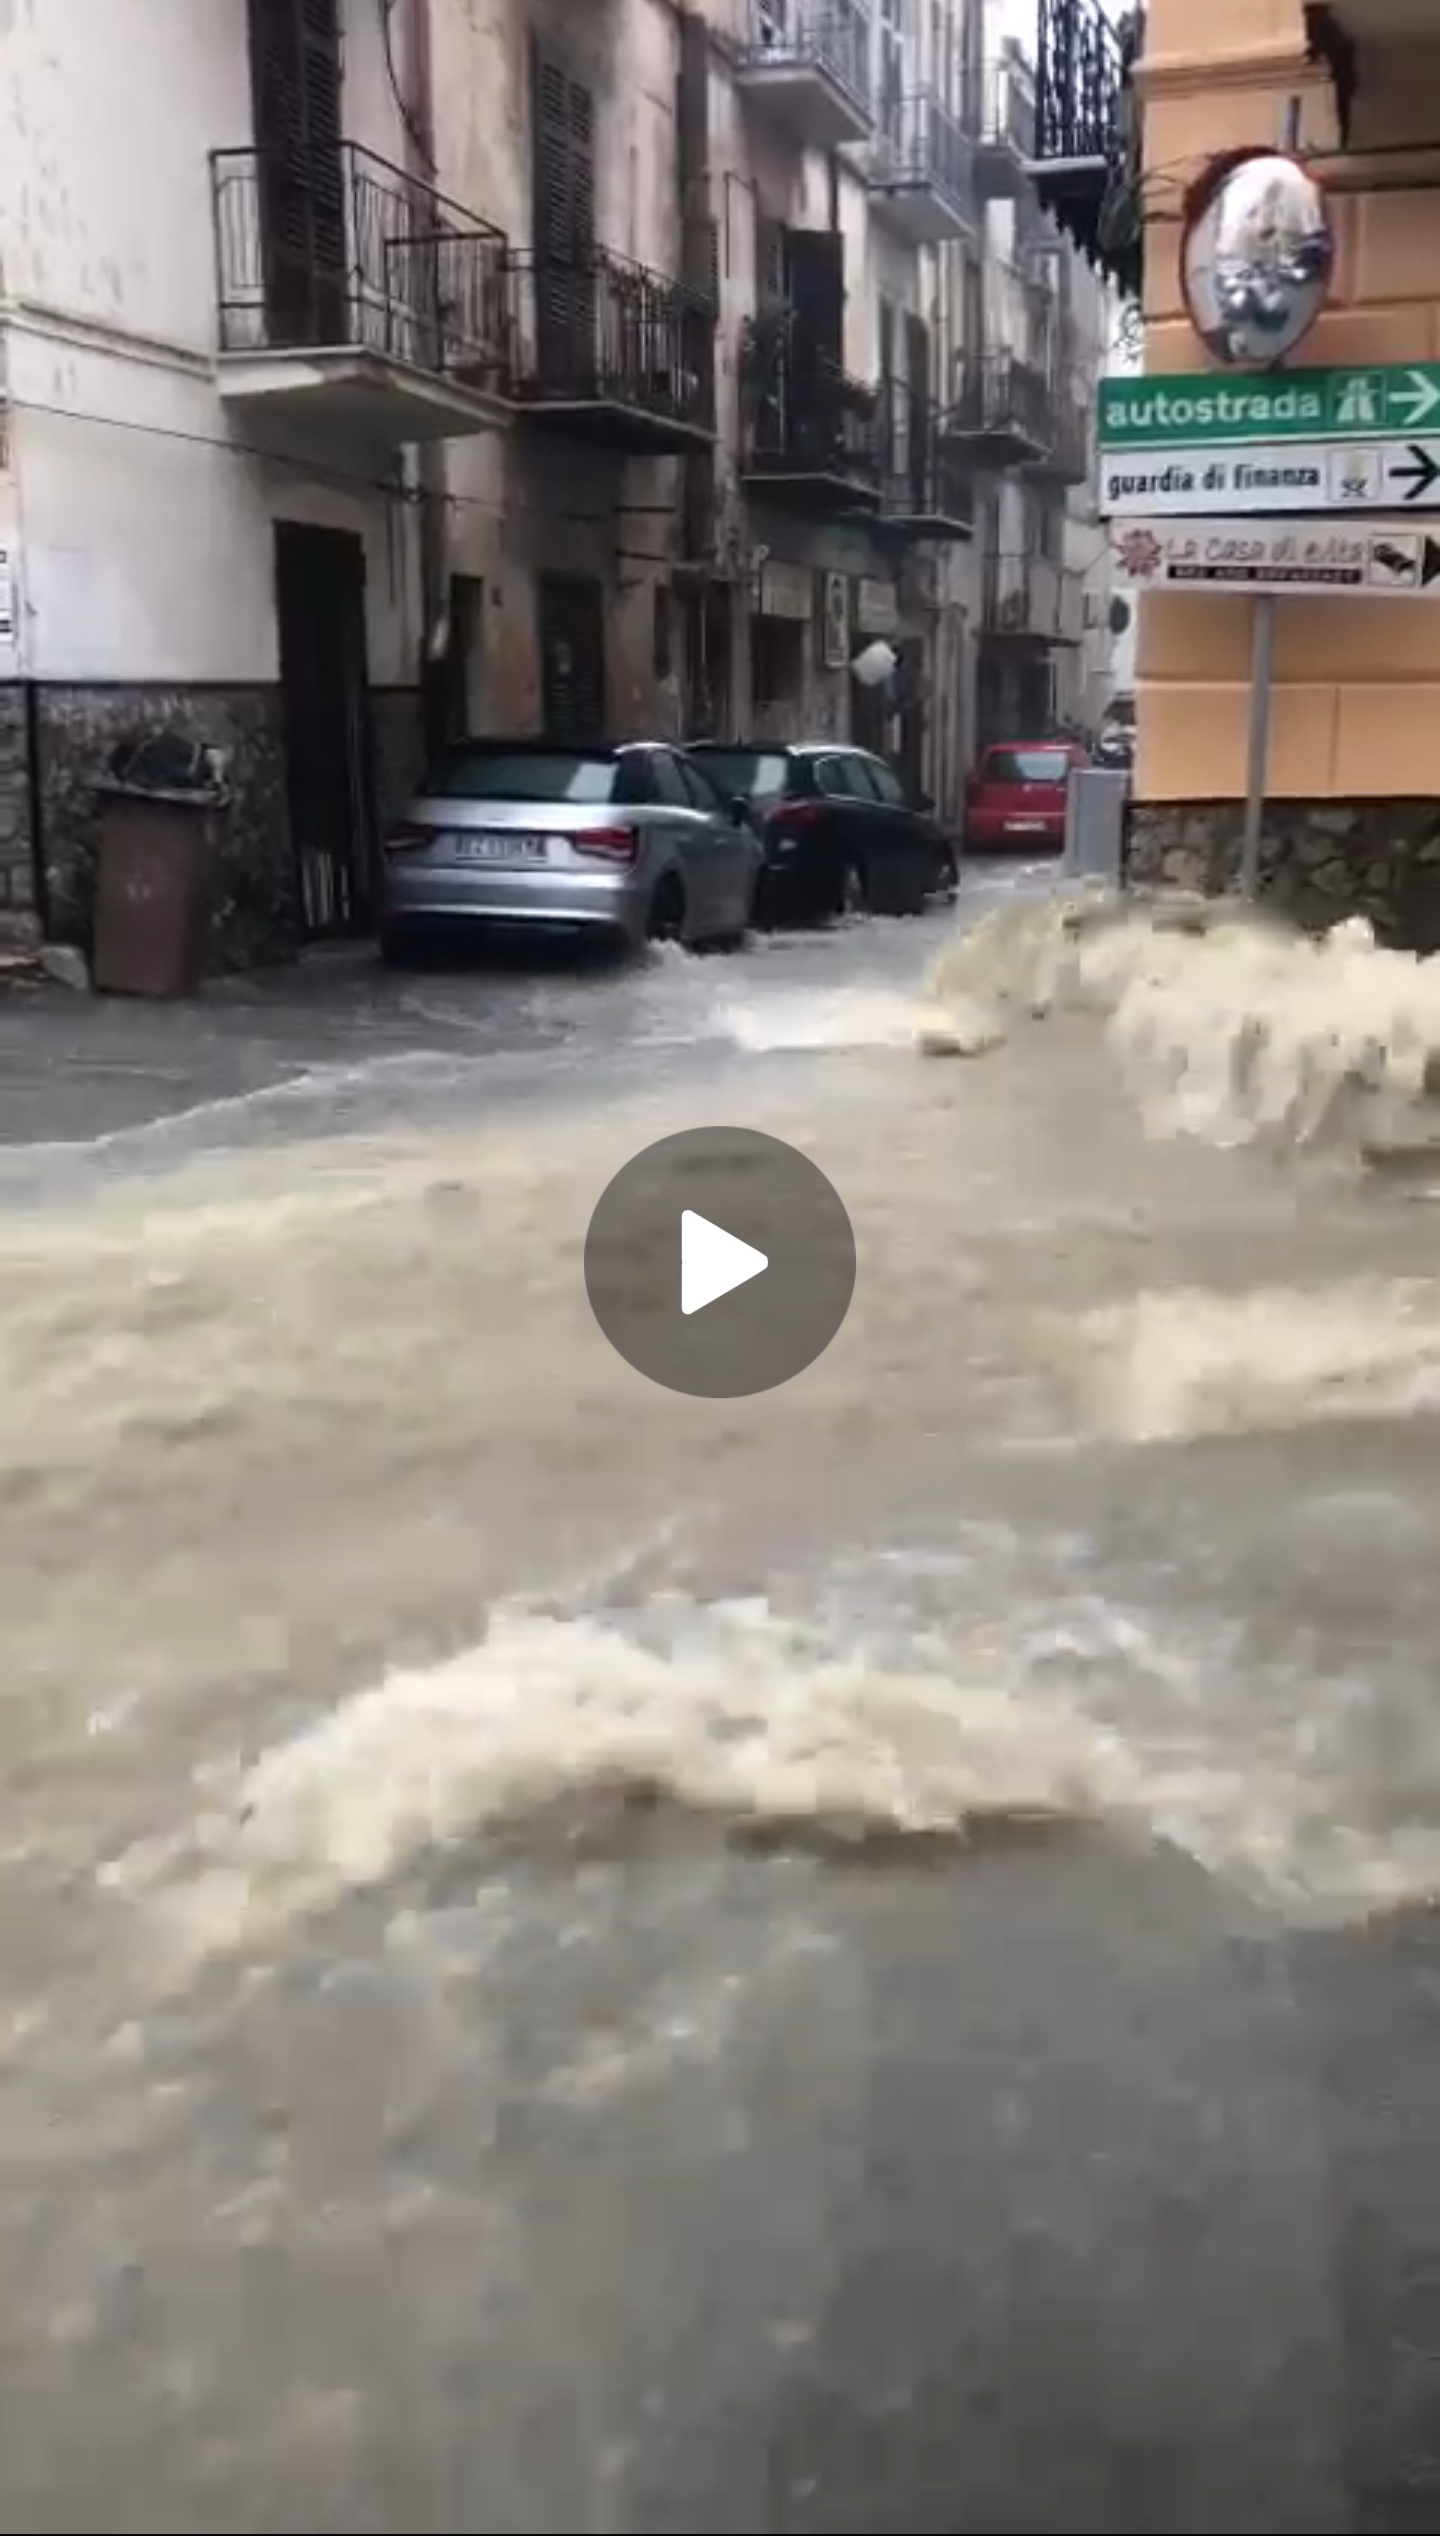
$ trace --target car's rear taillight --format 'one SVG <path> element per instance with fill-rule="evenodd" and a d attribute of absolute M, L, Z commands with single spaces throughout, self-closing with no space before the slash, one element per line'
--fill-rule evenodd
<path fill-rule="evenodd" d="M 791 831 L 811 828 L 818 824 L 824 814 L 824 806 L 817 801 L 802 800 L 779 804 L 769 814 L 767 825 L 770 829 Z"/>
<path fill-rule="evenodd" d="M 631 827 L 615 826 L 574 832 L 567 840 L 575 851 L 617 863 L 635 862 L 638 842 L 636 830 Z"/>
<path fill-rule="evenodd" d="M 429 828 L 412 823 L 400 822 L 387 833 L 385 840 L 385 853 L 401 853 L 422 848 L 433 842 L 433 833 Z"/>

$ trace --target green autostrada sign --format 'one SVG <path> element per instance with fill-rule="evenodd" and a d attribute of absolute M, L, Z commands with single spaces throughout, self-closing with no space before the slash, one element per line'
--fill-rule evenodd
<path fill-rule="evenodd" d="M 1320 368 L 1244 375 L 1204 373 L 1106 380 L 1101 385 L 1099 435 L 1102 448 L 1154 450 L 1282 440 L 1359 439 L 1440 428 L 1440 364 L 1418 363 L 1372 368 Z"/>

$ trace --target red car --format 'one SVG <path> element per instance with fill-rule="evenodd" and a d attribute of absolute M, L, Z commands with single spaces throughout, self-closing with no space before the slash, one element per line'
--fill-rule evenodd
<path fill-rule="evenodd" d="M 982 755 L 967 787 L 965 814 L 965 846 L 972 852 L 1025 851 L 1058 853 L 1064 849 L 1068 779 L 1071 767 L 1090 763 L 1085 749 L 1071 741 L 1019 741 L 991 744 Z"/>

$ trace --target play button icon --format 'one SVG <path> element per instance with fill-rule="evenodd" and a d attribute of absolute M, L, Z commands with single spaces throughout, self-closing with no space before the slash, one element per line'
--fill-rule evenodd
<path fill-rule="evenodd" d="M 687 1208 L 681 1216 L 681 1311 L 687 1317 L 703 1309 L 769 1268 L 768 1256 Z"/>
<path fill-rule="evenodd" d="M 606 1338 L 633 1368 L 661 1386 L 702 1398 L 735 1398 L 769 1390 L 803 1372 L 829 1345 L 844 1321 L 855 1288 L 856 1260 L 853 1230 L 837 1193 L 817 1165 L 793 1147 L 752 1129 L 704 1128 L 666 1138 L 638 1153 L 610 1182 L 592 1214 L 585 1249 L 585 1279 L 591 1307 Z"/>

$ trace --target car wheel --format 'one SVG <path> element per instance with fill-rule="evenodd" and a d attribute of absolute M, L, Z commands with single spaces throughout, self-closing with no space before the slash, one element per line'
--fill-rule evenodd
<path fill-rule="evenodd" d="M 671 872 L 661 879 L 651 899 L 646 922 L 646 939 L 652 943 L 675 942 L 683 938 L 686 910 L 684 890 L 677 876 Z"/>
<path fill-rule="evenodd" d="M 841 875 L 836 905 L 836 914 L 842 918 L 860 915 L 867 911 L 869 904 L 869 893 L 867 875 L 860 865 L 847 861 Z"/>
<path fill-rule="evenodd" d="M 756 875 L 752 890 L 749 923 L 752 930 L 769 932 L 776 929 L 780 906 L 780 895 L 773 876 L 768 870 L 762 869 Z"/>
<path fill-rule="evenodd" d="M 953 901 L 958 894 L 960 886 L 960 873 L 957 855 L 953 847 L 947 847 L 941 862 L 938 881 L 939 896 L 948 901 Z"/>
<path fill-rule="evenodd" d="M 396 925 L 382 925 L 378 939 L 378 953 L 382 965 L 392 970 L 416 965 L 417 946 L 414 934 Z"/>

